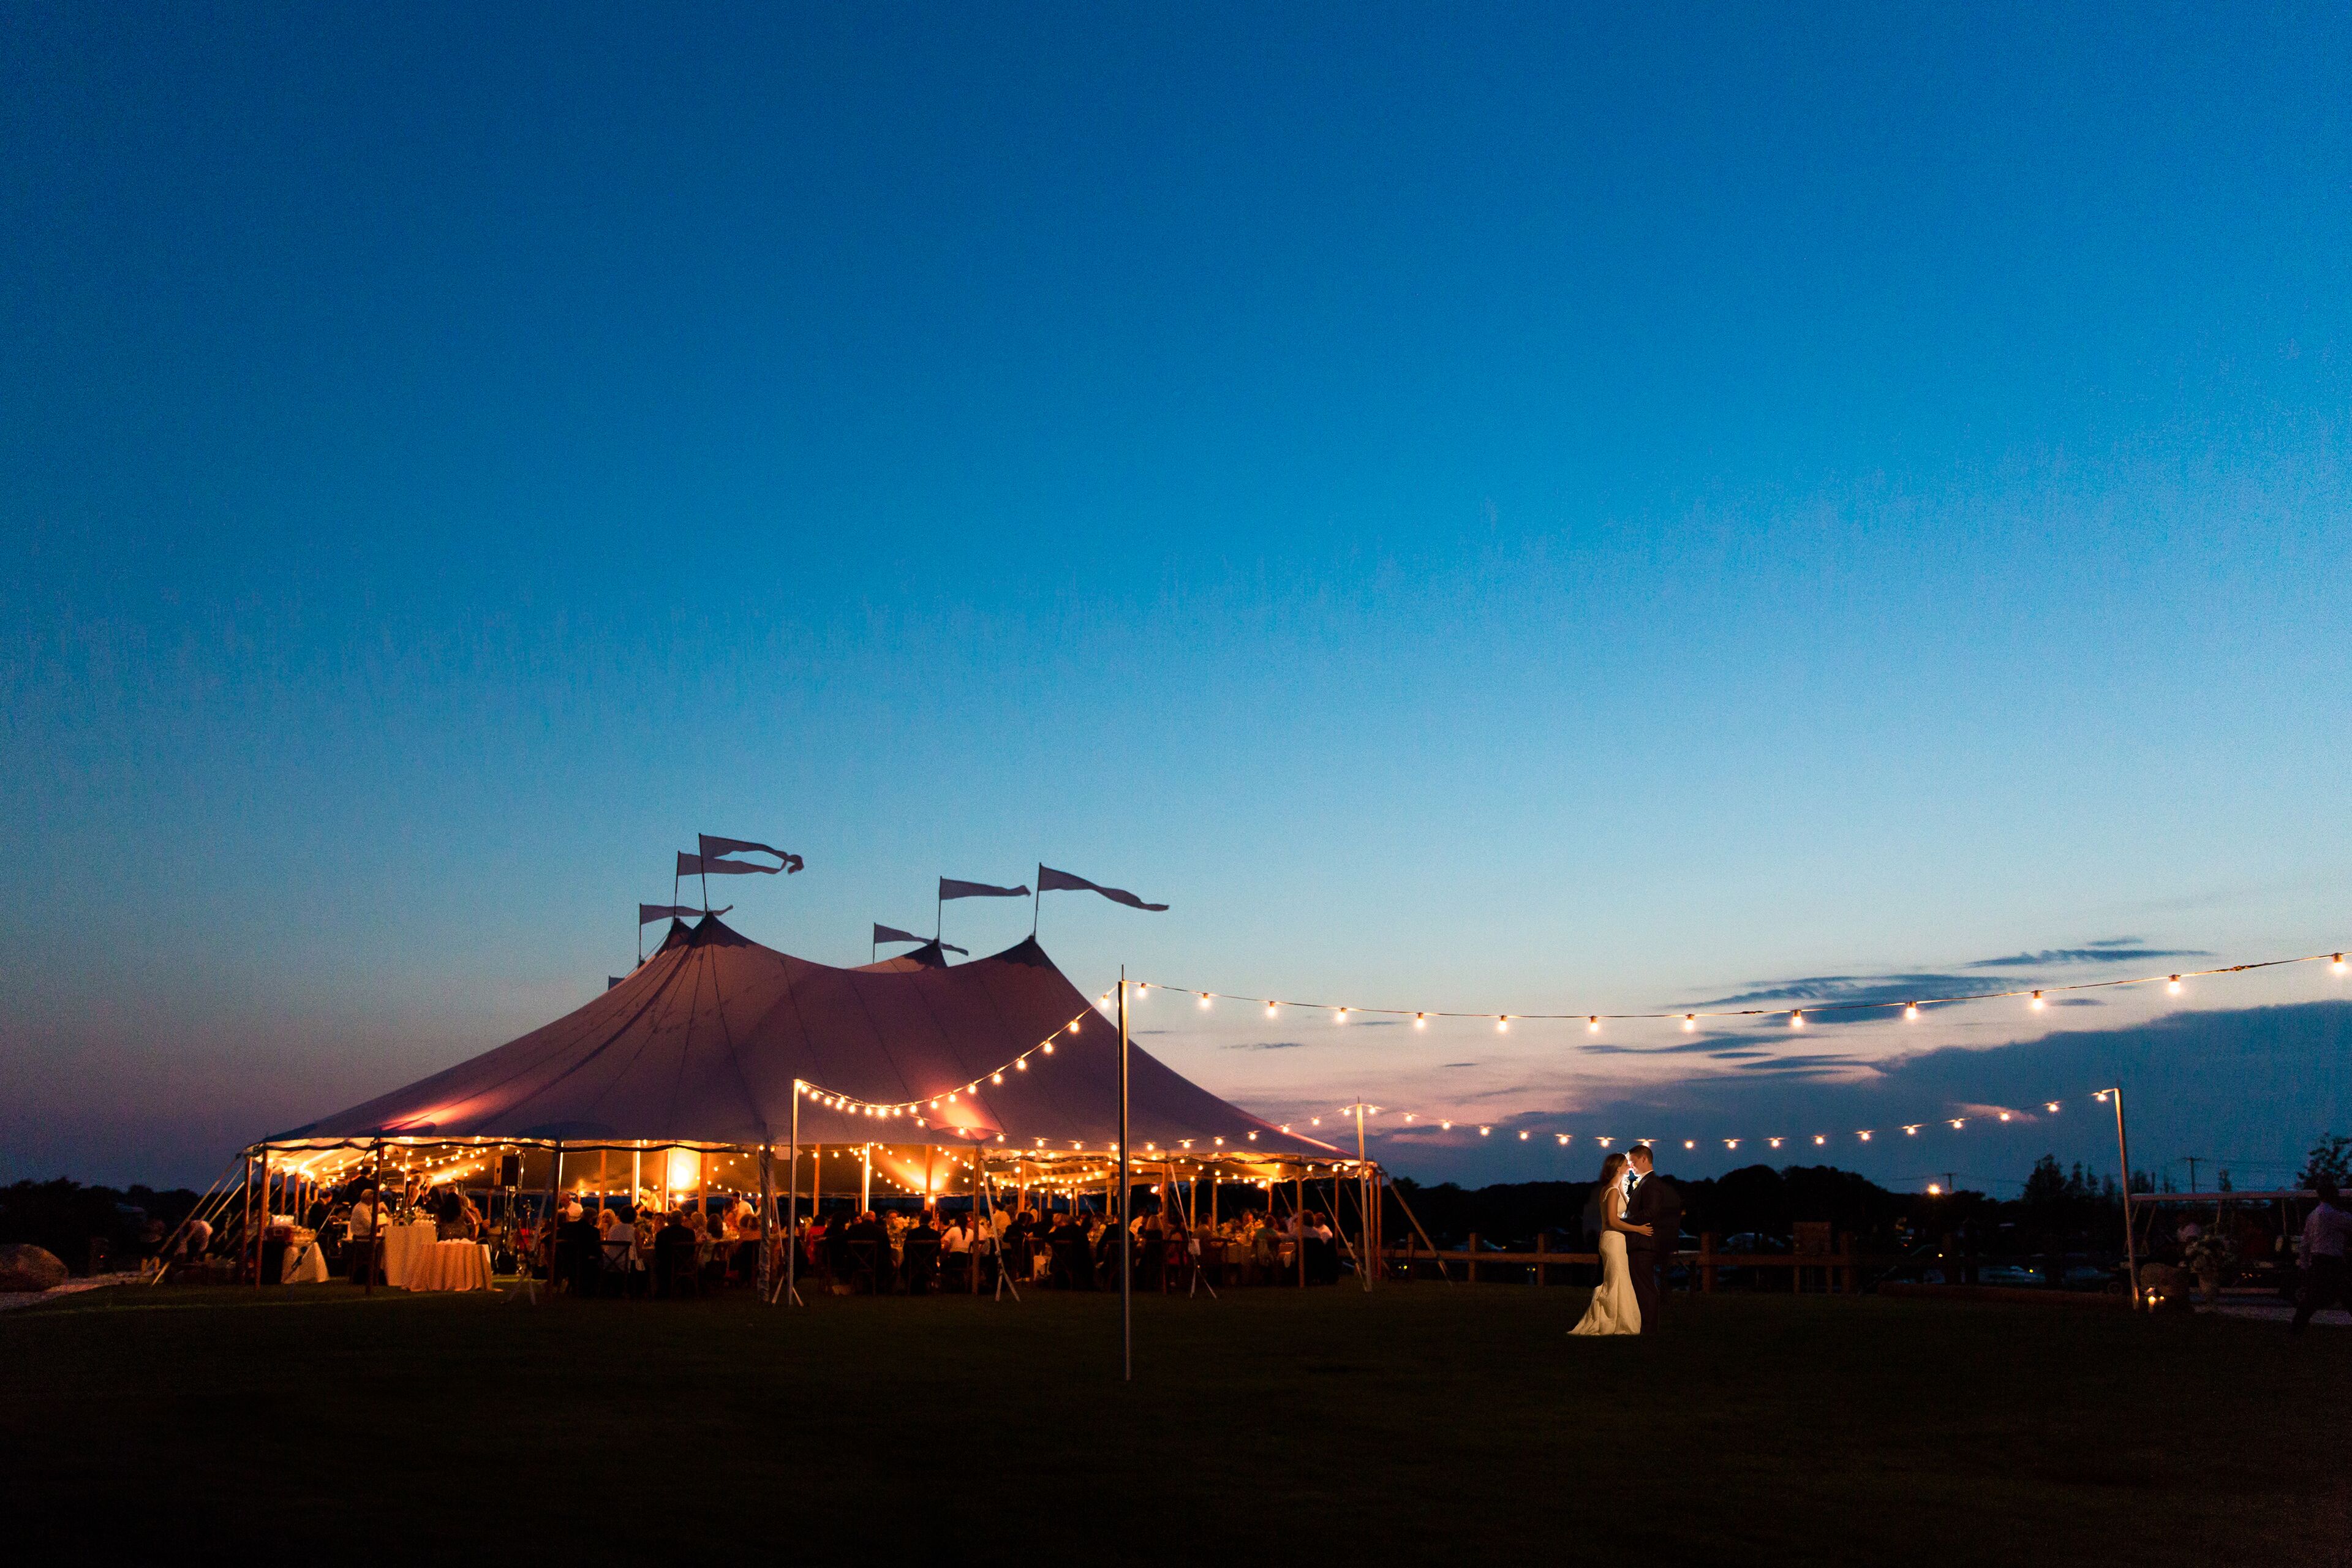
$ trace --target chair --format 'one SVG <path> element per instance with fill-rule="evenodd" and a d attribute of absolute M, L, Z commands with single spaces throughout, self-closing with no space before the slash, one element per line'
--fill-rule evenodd
<path fill-rule="evenodd" d="M 884 1244 L 869 1238 L 847 1239 L 844 1244 L 844 1266 L 841 1275 L 853 1291 L 878 1295 L 885 1288 L 877 1255 Z"/>
<path fill-rule="evenodd" d="M 907 1293 L 911 1296 L 928 1294 L 937 1280 L 939 1269 L 940 1242 L 935 1238 L 909 1238 L 905 1245 L 903 1270 Z"/>

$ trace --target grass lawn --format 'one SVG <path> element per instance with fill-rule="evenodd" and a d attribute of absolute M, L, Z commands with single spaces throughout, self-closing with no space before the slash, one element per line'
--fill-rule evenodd
<path fill-rule="evenodd" d="M 350 1289 L 111 1289 L 0 1317 L 12 1395 L 0 1403 L 0 1458 L 13 1523 L 127 1546 L 163 1531 L 276 1557 L 452 1546 L 467 1553 L 664 1554 L 696 1546 L 824 1563 L 937 1550 L 960 1560 L 1128 1561 L 1257 1552 L 1316 1561 L 1475 1551 L 1679 1563 L 2316 1563 L 2344 1560 L 2348 1493 L 2338 1446 L 2352 1378 L 2352 1334 L 2203 1319 L 2133 1320 L 2118 1312 L 1813 1297 L 1678 1297 L 1656 1336 L 1596 1342 L 1565 1338 L 1584 1291 L 1420 1284 L 1381 1290 L 1231 1291 L 1222 1301 L 1138 1299 L 1135 1383 L 1117 1379 L 1117 1298 L 1034 1293 L 1020 1306 L 966 1299 L 819 1300 L 803 1311 L 763 1310 L 747 1301 L 517 1303 Z"/>

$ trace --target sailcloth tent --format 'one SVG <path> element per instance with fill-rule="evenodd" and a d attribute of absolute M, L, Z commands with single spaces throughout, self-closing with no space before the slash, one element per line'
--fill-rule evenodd
<path fill-rule="evenodd" d="M 675 922 L 656 952 L 628 977 L 566 1016 L 436 1074 L 266 1140 L 278 1150 L 382 1141 L 609 1147 L 673 1143 L 743 1148 L 785 1142 L 800 1083 L 799 1143 L 983 1147 L 989 1157 L 1101 1156 L 1116 1147 L 1119 1100 L 1117 1026 L 1072 985 L 1033 938 L 993 955 L 950 966 L 932 950 L 853 969 L 819 964 L 757 944 L 710 915 L 690 927 Z M 1332 1163 L 1342 1151 L 1272 1125 L 1220 1099 L 1139 1049 L 1129 1048 L 1131 1149 L 1275 1166 Z"/>

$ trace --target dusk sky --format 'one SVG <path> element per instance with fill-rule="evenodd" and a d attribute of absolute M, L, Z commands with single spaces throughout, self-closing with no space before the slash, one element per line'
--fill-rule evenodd
<path fill-rule="evenodd" d="M 6 5 L 0 86 L 0 1175 L 204 1183 L 247 1142 L 417 1078 L 571 1010 L 635 961 L 635 903 L 669 899 L 671 856 L 706 830 L 797 850 L 808 869 L 713 889 L 746 935 L 817 961 L 865 963 L 871 921 L 929 931 L 935 877 L 1025 882 L 1040 860 L 1171 903 L 1155 916 L 1064 893 L 1044 907 L 1045 945 L 1089 993 L 1118 973 L 1244 995 L 1491 1012 L 1614 1012 L 2053 985 L 2352 946 L 2352 15 L 2335 7 L 1685 8 L 1653 17 L 1549 5 L 342 10 Z M 1404 1174 L 1477 1180 L 1590 1174 L 1591 1133 L 1715 1140 L 1671 1166 L 1700 1175 L 1748 1161 L 1752 1139 L 1969 1115 L 1956 1140 L 1822 1154 L 1891 1183 L 2013 1184 L 2042 1152 L 2116 1166 L 2095 1088 L 2130 1084 L 2136 1165 L 2204 1156 L 2269 1185 L 2323 1132 L 2352 1133 L 2352 985 L 2320 963 L 2032 1014 L 2013 1001 L 1806 1028 L 1373 1027 L 1156 997 L 1140 1042 L 1222 1095 L 1283 1118 L 1364 1098 L 1502 1129 L 1388 1146 Z M 981 953 L 1027 934 L 1026 903 L 950 904 L 948 938 Z M 2071 1094 L 2061 1117 L 1982 1125 Z"/>

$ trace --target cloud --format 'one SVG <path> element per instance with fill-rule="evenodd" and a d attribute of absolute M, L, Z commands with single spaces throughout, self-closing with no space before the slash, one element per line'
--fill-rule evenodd
<path fill-rule="evenodd" d="M 1710 1058 L 1719 1060 L 1737 1060 L 1753 1058 L 1769 1058 L 1771 1053 L 1758 1049 L 1723 1050 L 1709 1052 Z"/>
<path fill-rule="evenodd" d="M 1664 1056 L 1708 1052 L 1727 1044 L 1746 1044 L 1749 1037 L 1737 1033 L 1711 1032 L 1668 1045 L 1657 1047 L 1640 1047 L 1606 1043 L 1580 1045 L 1578 1048 L 1585 1053 L 1601 1055 Z"/>
<path fill-rule="evenodd" d="M 1293 1041 L 1277 1041 L 1231 1043 L 1224 1045 L 1222 1048 L 1226 1050 L 1262 1051 L 1304 1048 L 1307 1042 Z"/>
<path fill-rule="evenodd" d="M 2048 949 L 1971 962 L 1962 966 L 1970 970 L 2039 968 L 2072 964 L 2135 962 L 2211 956 L 2206 950 L 2167 950 L 2131 944 L 2137 939 L 2109 939 L 2076 948 Z"/>
<path fill-rule="evenodd" d="M 2106 1005 L 2102 999 L 2089 997 L 2052 998 L 2047 1005 L 2054 1006 L 2068 1007 L 2099 1007 Z"/>
<path fill-rule="evenodd" d="M 1473 1068 L 1480 1065 L 1474 1061 L 1464 1061 L 1440 1064 L 1442 1068 Z"/>
<path fill-rule="evenodd" d="M 1826 975 L 1756 983 L 1750 989 L 1700 1005 L 1708 1008 L 1777 1005 L 1770 1008 L 1814 1004 L 1837 1010 L 1817 1012 L 1808 1005 L 1807 1023 L 1855 1023 L 1885 1021 L 1894 1007 L 1923 998 L 1979 994 L 1988 989 L 1983 979 L 1964 974 L 1925 973 L 1874 976 Z"/>
<path fill-rule="evenodd" d="M 1764 1056 L 1757 1059 L 1741 1062 L 1738 1071 L 1769 1075 L 1780 1074 L 1819 1074 L 1843 1071 L 1857 1068 L 1877 1070 L 1872 1064 L 1842 1055 L 1811 1055 L 1782 1057 Z"/>

